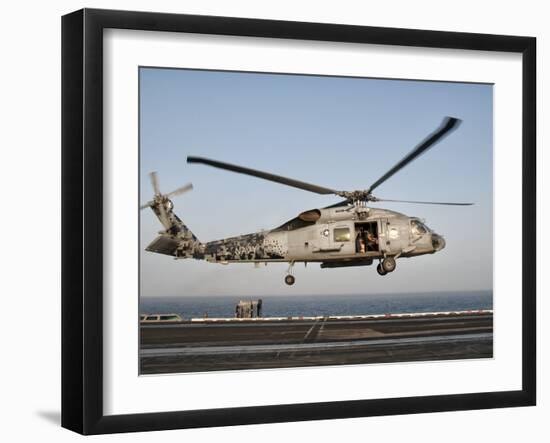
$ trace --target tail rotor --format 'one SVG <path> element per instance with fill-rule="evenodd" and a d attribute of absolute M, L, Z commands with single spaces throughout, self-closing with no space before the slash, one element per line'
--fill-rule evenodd
<path fill-rule="evenodd" d="M 152 187 L 154 191 L 154 198 L 146 203 L 140 206 L 140 210 L 150 207 L 155 213 L 166 230 L 167 230 L 171 227 L 172 223 L 170 215 L 173 207 L 173 204 L 169 198 L 181 195 L 193 189 L 193 185 L 189 183 L 174 190 L 166 194 L 162 194 L 160 190 L 159 182 L 157 173 L 154 171 L 149 174 Z"/>

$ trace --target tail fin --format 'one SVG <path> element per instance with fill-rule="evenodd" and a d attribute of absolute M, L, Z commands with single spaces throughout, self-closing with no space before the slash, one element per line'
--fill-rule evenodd
<path fill-rule="evenodd" d="M 172 202 L 167 199 L 163 199 L 165 201 L 150 205 L 152 210 L 157 216 L 165 228 L 165 231 L 160 234 L 154 241 L 147 246 L 146 250 L 152 252 L 173 256 L 179 258 L 201 258 L 203 255 L 204 246 L 193 233 L 172 210 L 173 206 Z M 164 207 L 164 212 L 160 208 L 161 203 Z"/>
<path fill-rule="evenodd" d="M 169 255 L 179 258 L 204 258 L 204 247 L 196 237 L 173 211 L 173 204 L 169 197 L 180 195 L 194 188 L 191 183 L 180 187 L 170 193 L 162 194 L 160 190 L 158 178 L 156 172 L 151 172 L 149 175 L 154 192 L 154 199 L 140 206 L 141 209 L 151 208 L 165 229 L 152 243 L 147 246 L 147 251 Z"/>

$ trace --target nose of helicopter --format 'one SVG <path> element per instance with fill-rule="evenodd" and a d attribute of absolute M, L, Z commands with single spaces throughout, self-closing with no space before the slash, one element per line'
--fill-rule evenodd
<path fill-rule="evenodd" d="M 438 234 L 434 233 L 432 235 L 432 245 L 434 249 L 436 252 L 441 250 L 446 247 L 446 243 L 443 237 Z"/>

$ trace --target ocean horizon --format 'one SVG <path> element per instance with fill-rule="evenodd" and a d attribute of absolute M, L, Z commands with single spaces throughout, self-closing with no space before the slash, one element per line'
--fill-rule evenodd
<path fill-rule="evenodd" d="M 161 314 L 173 313 L 178 314 L 184 319 L 206 317 L 234 317 L 236 304 L 241 300 L 253 300 L 262 299 L 262 317 L 317 316 L 394 314 L 412 312 L 458 311 L 488 309 L 493 309 L 493 290 L 479 290 L 474 291 L 403 293 L 327 295 L 265 295 L 261 297 L 249 297 L 237 295 L 209 296 L 167 296 L 141 297 L 139 305 L 140 314 Z"/>

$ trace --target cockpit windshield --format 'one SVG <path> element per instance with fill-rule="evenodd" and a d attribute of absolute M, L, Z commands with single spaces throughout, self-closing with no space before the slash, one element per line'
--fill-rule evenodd
<path fill-rule="evenodd" d="M 414 235 L 423 235 L 429 232 L 430 232 L 429 228 L 419 220 L 415 219 L 411 219 L 411 230 Z"/>

